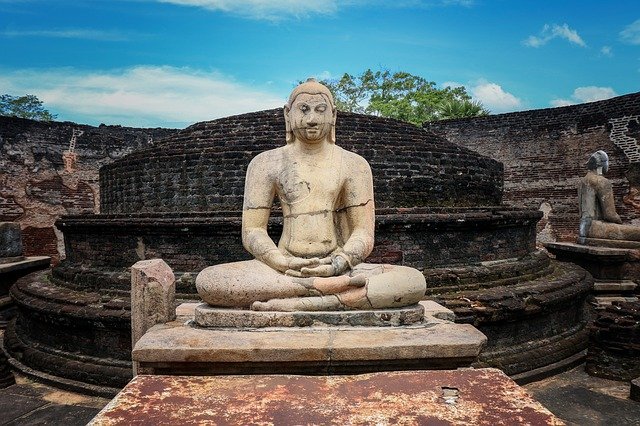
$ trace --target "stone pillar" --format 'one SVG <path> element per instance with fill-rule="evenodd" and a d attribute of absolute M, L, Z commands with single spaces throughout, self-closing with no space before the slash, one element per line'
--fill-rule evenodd
<path fill-rule="evenodd" d="M 23 251 L 20 225 L 18 223 L 10 222 L 0 222 L 0 258 L 16 258 L 21 256 Z"/>
<path fill-rule="evenodd" d="M 132 349 L 138 341 L 153 325 L 169 322 L 176 318 L 175 309 L 175 276 L 170 267 L 161 259 L 152 259 L 138 262 L 131 267 L 131 315 Z M 138 363 L 133 364 L 134 376 L 138 374 Z"/>

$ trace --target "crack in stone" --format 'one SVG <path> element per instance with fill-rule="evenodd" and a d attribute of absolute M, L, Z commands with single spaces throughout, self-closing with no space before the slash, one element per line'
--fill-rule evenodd
<path fill-rule="evenodd" d="M 338 209 L 332 210 L 327 209 L 316 211 L 301 213 L 291 214 L 282 216 L 285 218 L 295 218 L 306 215 L 310 216 L 331 213 L 338 213 L 347 210 L 351 208 L 365 206 L 373 200 L 370 199 L 363 203 L 346 206 Z"/>
<path fill-rule="evenodd" d="M 269 210 L 272 208 L 270 207 L 262 206 L 258 206 L 256 207 L 245 207 L 245 210 Z"/>

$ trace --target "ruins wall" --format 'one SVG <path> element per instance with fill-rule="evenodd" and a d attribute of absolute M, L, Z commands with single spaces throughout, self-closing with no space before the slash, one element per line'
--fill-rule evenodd
<path fill-rule="evenodd" d="M 425 123 L 425 128 L 441 135 L 453 142 L 504 163 L 504 188 L 503 201 L 509 205 L 538 208 L 544 212 L 544 218 L 538 223 L 538 241 L 573 241 L 577 235 L 578 218 L 577 197 L 577 182 L 586 172 L 585 165 L 590 155 L 597 150 L 604 150 L 610 156 L 610 169 L 607 176 L 613 183 L 616 207 L 624 222 L 640 225 L 640 203 L 634 199 L 635 191 L 640 184 L 636 169 L 640 164 L 640 92 L 601 101 L 564 107 L 494 115 L 482 117 Z"/>
<path fill-rule="evenodd" d="M 0 221 L 14 221 L 21 224 L 25 255 L 49 255 L 56 264 L 64 254 L 62 235 L 54 226 L 54 221 L 62 215 L 73 214 L 97 213 L 99 208 L 99 168 L 135 150 L 151 145 L 155 141 L 176 132 L 169 129 L 141 129 L 103 125 L 96 127 L 66 122 L 45 122 L 0 116 Z M 74 130 L 83 130 L 83 134 L 77 138 L 75 150 L 77 159 L 71 171 L 64 170 L 63 153 L 68 150 Z"/>

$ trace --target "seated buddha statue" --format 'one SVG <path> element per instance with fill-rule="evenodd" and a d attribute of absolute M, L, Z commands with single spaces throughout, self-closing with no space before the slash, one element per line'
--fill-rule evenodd
<path fill-rule="evenodd" d="M 640 227 L 622 224 L 622 220 L 616 211 L 611 181 L 603 176 L 608 170 L 609 160 L 607 154 L 601 150 L 592 154 L 587 164 L 587 174 L 580 181 L 578 190 L 580 222 L 579 236 L 583 238 L 618 240 L 640 241 Z"/>
<path fill-rule="evenodd" d="M 406 266 L 363 263 L 373 249 L 375 217 L 372 172 L 365 159 L 336 145 L 336 110 L 332 93 L 323 85 L 310 78 L 293 90 L 284 109 L 286 128 L 286 145 L 259 154 L 250 162 L 246 174 L 242 220 L 242 241 L 245 248 L 256 259 L 211 266 L 201 271 L 196 278 L 197 291 L 204 301 L 213 306 L 243 308 L 265 311 L 308 311 L 394 308 L 416 304 L 425 295 L 426 283 L 422 272 Z M 280 201 L 283 217 L 283 230 L 277 246 L 267 233 L 267 226 L 275 196 Z"/>

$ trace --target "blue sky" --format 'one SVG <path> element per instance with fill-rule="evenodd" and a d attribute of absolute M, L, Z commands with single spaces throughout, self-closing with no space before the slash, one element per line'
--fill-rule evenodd
<path fill-rule="evenodd" d="M 308 77 L 338 78 L 345 72 L 357 75 L 368 68 L 410 72 L 433 81 L 439 86 L 461 84 L 494 113 L 541 108 L 585 102 L 640 91 L 640 3 L 636 0 L 431 0 L 423 1 L 401 0 L 126 0 L 0 0 L 0 92 L 15 95 L 36 94 L 59 119 L 97 125 L 101 123 L 151 127 L 184 127 L 195 122 L 241 113 L 282 106 L 295 83 Z"/>

